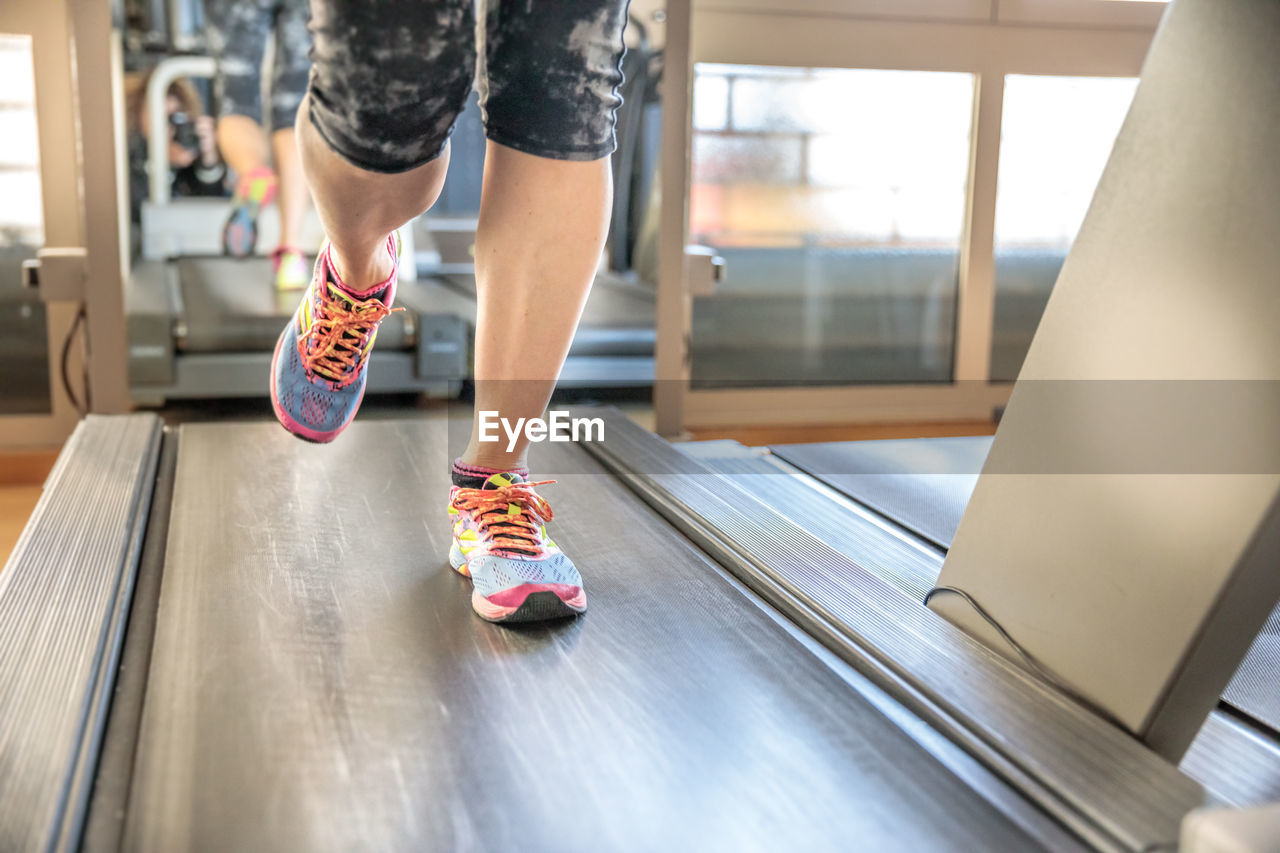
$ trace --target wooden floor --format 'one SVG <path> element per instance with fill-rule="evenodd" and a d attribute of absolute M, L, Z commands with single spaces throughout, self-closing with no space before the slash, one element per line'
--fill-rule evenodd
<path fill-rule="evenodd" d="M 0 453 L 0 571 L 17 541 L 40 496 L 43 483 L 52 467 L 57 455 L 55 450 L 30 452 Z"/>
<path fill-rule="evenodd" d="M 748 446 L 765 446 L 783 444 L 936 437 L 994 435 L 996 428 L 995 421 L 967 421 L 963 422 L 940 422 L 764 427 L 716 428 L 691 430 L 693 440 L 731 439 Z"/>
<path fill-rule="evenodd" d="M 35 506 L 41 493 L 41 486 L 0 486 L 0 554 L 6 559 L 18 539 L 27 520 Z"/>

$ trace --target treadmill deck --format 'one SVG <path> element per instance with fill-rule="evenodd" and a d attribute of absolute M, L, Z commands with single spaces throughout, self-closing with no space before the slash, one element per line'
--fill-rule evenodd
<path fill-rule="evenodd" d="M 556 537 L 586 575 L 590 611 L 579 620 L 515 629 L 487 624 L 470 612 L 470 582 L 448 569 L 445 503 L 450 443 L 461 444 L 466 427 L 437 420 L 357 423 L 332 447 L 298 443 L 273 424 L 183 426 L 180 437 L 168 545 L 124 843 L 127 849 L 637 849 L 841 849 L 913 850 L 1033 849 L 1038 844 L 900 729 L 726 578 L 706 557 L 575 445 L 540 446 L 538 474 L 560 480 L 543 491 L 557 508 Z"/>

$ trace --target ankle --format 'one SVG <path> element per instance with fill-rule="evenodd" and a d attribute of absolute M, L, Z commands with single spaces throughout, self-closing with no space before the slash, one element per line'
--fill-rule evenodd
<path fill-rule="evenodd" d="M 514 473 L 527 480 L 529 476 L 529 472 L 522 462 L 517 465 L 487 465 L 466 461 L 465 457 L 454 460 L 451 470 L 453 485 L 468 488 L 481 488 L 488 477 L 498 473 Z"/>
<path fill-rule="evenodd" d="M 338 279 L 338 285 L 345 290 L 354 294 L 361 294 L 376 290 L 388 283 L 395 270 L 394 261 L 387 249 L 385 238 L 371 251 L 348 250 L 340 253 L 337 247 L 331 243 L 328 248 L 329 262 Z"/>

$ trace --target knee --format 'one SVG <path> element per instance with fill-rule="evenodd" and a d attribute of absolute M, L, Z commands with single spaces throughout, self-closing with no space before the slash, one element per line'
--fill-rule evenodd
<path fill-rule="evenodd" d="M 308 120 L 334 151 L 355 166 L 369 171 L 393 173 L 411 170 L 440 156 L 470 92 L 474 76 L 474 55 L 462 45 L 450 46 L 428 57 L 416 46 L 404 50 L 383 46 L 355 49 L 348 43 L 331 52 L 323 51 L 319 37 L 307 100 L 298 121 Z"/>
<path fill-rule="evenodd" d="M 594 160 L 608 156 L 615 149 L 614 130 L 617 109 L 622 103 L 617 89 L 623 81 L 621 66 L 624 48 L 625 3 L 583 4 L 581 12 L 549 20 L 520 39 L 502 39 L 489 57 L 482 80 L 487 134 L 492 140 L 531 154 L 566 160 Z M 501 30 L 502 20 L 490 23 Z"/>

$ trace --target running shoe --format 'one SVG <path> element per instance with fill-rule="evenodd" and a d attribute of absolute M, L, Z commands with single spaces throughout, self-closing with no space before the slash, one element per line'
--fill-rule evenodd
<path fill-rule="evenodd" d="M 547 535 L 546 524 L 554 517 L 550 505 L 534 489 L 555 481 L 527 482 L 514 472 L 490 475 L 481 489 L 452 487 L 448 511 L 454 529 L 449 565 L 473 581 L 472 605 L 477 614 L 490 622 L 526 622 L 566 617 L 586 612 L 586 601 L 582 579 L 575 565 Z"/>
<path fill-rule="evenodd" d="M 249 172 L 240 178 L 231 201 L 231 211 L 223 229 L 223 250 L 225 254 L 240 258 L 252 255 L 255 249 L 258 234 L 257 221 L 261 210 L 273 200 L 276 193 L 277 181 L 274 173 L 269 167 L 260 167 Z"/>
<path fill-rule="evenodd" d="M 380 322 L 400 308 L 391 308 L 395 294 L 399 249 L 398 237 L 388 237 L 387 250 L 392 259 L 393 270 L 387 281 L 366 292 L 347 291 L 333 265 L 327 243 L 318 256 L 312 280 L 295 314 L 279 338 L 273 356 L 270 383 L 271 398 L 275 415 L 286 430 L 303 439 L 320 443 L 330 442 L 350 423 L 360 405 L 366 385 L 366 368 Z"/>
<path fill-rule="evenodd" d="M 299 290 L 306 287 L 309 282 L 311 274 L 304 256 L 302 252 L 292 248 L 282 246 L 273 251 L 272 257 L 275 287 L 279 291 Z"/>

